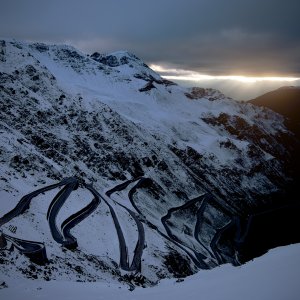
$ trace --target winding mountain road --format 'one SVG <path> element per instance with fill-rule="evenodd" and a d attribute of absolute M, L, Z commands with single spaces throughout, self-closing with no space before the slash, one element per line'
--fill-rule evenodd
<path fill-rule="evenodd" d="M 34 241 L 24 240 L 10 236 L 6 234 L 2 233 L 2 237 L 7 241 L 5 242 L 10 241 L 14 247 L 18 249 L 21 253 L 28 257 L 34 262 L 38 264 L 42 265 L 48 262 L 45 246 L 43 243 L 38 242 Z"/>
<path fill-rule="evenodd" d="M 47 214 L 47 219 L 49 223 L 50 230 L 53 238 L 57 243 L 64 244 L 65 240 L 63 235 L 59 230 L 56 223 L 56 218 L 59 211 L 67 199 L 70 195 L 72 191 L 77 189 L 79 185 L 79 181 L 75 178 L 71 178 L 70 182 L 67 183 L 57 194 L 53 199 L 48 209 Z"/>
<path fill-rule="evenodd" d="M 197 219 L 194 231 L 194 237 L 199 244 L 204 248 L 211 257 L 211 258 L 216 259 L 216 258 L 212 251 L 206 246 L 204 244 L 200 239 L 199 236 L 200 229 L 202 225 L 203 219 L 203 214 L 207 206 L 208 201 L 211 197 L 211 195 L 209 194 L 205 194 L 203 198 L 200 206 L 197 212 Z"/>
<path fill-rule="evenodd" d="M 2 237 L 6 240 L 8 240 L 23 254 L 28 257 L 34 262 L 39 264 L 43 264 L 48 261 L 45 247 L 43 243 L 32 241 L 25 240 L 9 236 L 9 235 L 2 233 Z M 35 197 L 42 193 L 46 192 L 61 186 L 70 184 L 73 180 L 73 178 L 66 178 L 58 183 L 51 185 L 47 186 L 32 192 L 22 197 L 21 199 L 14 208 L 3 216 L 0 220 L 0 227 L 12 220 L 14 218 L 24 213 L 30 206 L 31 200 Z"/>
<path fill-rule="evenodd" d="M 175 240 L 173 235 L 170 236 L 162 232 L 159 228 L 149 221 L 148 221 L 146 216 L 139 210 L 134 201 L 133 196 L 134 194 L 141 185 L 143 183 L 150 178 L 140 177 L 135 180 L 130 180 L 126 182 L 115 187 L 107 192 L 105 193 L 111 194 L 112 189 L 114 191 L 112 192 L 120 191 L 123 186 L 127 186 L 131 183 L 138 180 L 137 184 L 132 187 L 129 191 L 128 193 L 128 197 L 132 205 L 142 218 L 142 221 L 146 223 L 150 227 L 156 230 L 156 232 L 169 241 L 174 244 L 179 248 L 184 251 L 197 267 L 205 269 L 207 266 L 203 261 L 204 257 L 197 253 L 194 257 L 194 252 L 192 253 L 191 254 L 190 249 L 188 249 L 178 241 L 176 239 Z"/>
<path fill-rule="evenodd" d="M 127 271 L 141 271 L 141 259 L 145 243 L 145 235 L 143 225 L 135 213 L 123 205 L 114 201 L 114 203 L 118 205 L 127 211 L 136 223 L 139 236 L 134 252 L 134 256 L 131 264 L 129 266 L 128 251 L 123 232 L 117 216 L 112 206 L 106 198 L 98 193 L 93 186 L 84 184 L 84 187 L 88 189 L 94 197 L 90 203 L 79 211 L 68 217 L 61 225 L 61 231 L 57 228 L 56 219 L 58 213 L 71 193 L 78 188 L 79 184 L 78 178 L 72 177 L 61 180 L 61 182 L 39 189 L 21 198 L 16 207 L 2 217 L 0 221 L 1 226 L 8 222 L 17 216 L 23 214 L 30 206 L 31 199 L 42 193 L 58 187 L 64 186 L 54 197 L 49 206 L 47 213 L 47 218 L 52 236 L 54 240 L 69 249 L 73 249 L 77 247 L 77 239 L 69 231 L 87 217 L 97 208 L 100 203 L 101 199 L 108 205 L 113 219 L 119 240 L 120 254 L 120 267 Z M 36 261 L 47 261 L 46 251 L 43 243 L 34 242 L 11 237 L 5 234 L 1 234 L 3 238 L 12 242 L 15 247 L 22 253 Z M 139 179 L 133 179 L 118 186 L 107 192 L 109 196 L 116 191 L 124 189 L 132 182 Z"/>
<path fill-rule="evenodd" d="M 136 213 L 131 210 L 125 206 L 118 202 L 113 200 L 113 201 L 127 211 L 131 216 L 135 222 L 138 230 L 138 240 L 135 247 L 134 254 L 131 265 L 129 266 L 128 262 L 128 258 L 126 259 L 127 263 L 126 269 L 129 271 L 141 271 L 141 260 L 145 243 L 145 233 L 144 228 L 142 223 L 139 219 Z M 111 200 L 111 195 L 116 192 L 126 189 L 130 184 L 136 181 L 138 181 L 138 183 L 129 191 L 128 196 L 130 202 L 133 203 L 133 201 L 130 197 L 130 191 L 138 185 L 144 178 L 140 177 L 135 179 L 129 180 L 121 184 L 106 192 L 105 195 L 108 196 Z M 135 208 L 136 209 L 135 205 L 131 205 Z M 139 213 L 138 209 L 137 212 Z"/>
<path fill-rule="evenodd" d="M 98 195 L 94 191 L 94 190 L 91 185 L 85 185 L 86 188 L 92 193 L 94 197 L 92 201 L 86 206 L 79 211 L 67 218 L 61 225 L 61 229 L 63 237 L 64 237 L 63 246 L 69 249 L 73 249 L 77 247 L 78 246 L 77 241 L 77 240 L 70 232 L 70 230 L 86 218 L 96 210 L 101 201 Z"/>
<path fill-rule="evenodd" d="M 201 242 L 198 236 L 201 225 L 201 219 L 200 217 L 205 209 L 207 202 L 210 198 L 210 194 L 204 194 L 188 201 L 182 205 L 177 207 L 173 207 L 169 209 L 166 215 L 161 218 L 161 221 L 169 237 L 180 244 L 188 249 L 193 252 L 198 261 L 198 265 L 199 265 L 203 268 L 204 261 L 207 257 L 197 251 L 178 238 L 177 236 L 173 234 L 167 223 L 167 222 L 171 217 L 173 213 L 186 209 L 190 207 L 198 202 L 201 202 L 200 206 L 197 211 L 197 219 L 194 230 L 194 238 L 200 245 L 203 249 L 204 248 L 209 254 L 213 264 L 216 258 L 214 254 Z"/>
<path fill-rule="evenodd" d="M 239 244 L 242 243 L 247 235 L 253 216 L 251 214 L 243 229 L 239 217 L 234 217 L 226 224 L 217 230 L 210 243 L 210 249 L 200 240 L 199 235 L 203 220 L 203 214 L 206 209 L 208 204 L 212 204 L 211 194 L 207 193 L 188 201 L 180 206 L 170 208 L 165 216 L 161 217 L 161 222 L 166 232 L 166 234 L 148 220 L 135 203 L 133 196 L 138 189 L 149 178 L 140 177 L 128 180 L 112 188 L 102 195 L 91 185 L 81 183 L 81 185 L 89 191 L 93 197 L 92 201 L 86 206 L 63 221 L 59 230 L 57 226 L 56 219 L 60 210 L 72 192 L 78 188 L 80 183 L 78 179 L 74 177 L 64 179 L 58 183 L 44 187 L 24 196 L 12 210 L 0 218 L 0 227 L 26 211 L 30 206 L 31 200 L 40 194 L 59 187 L 63 187 L 54 197 L 49 206 L 47 213 L 47 218 L 52 236 L 56 242 L 69 249 L 73 249 L 78 246 L 77 240 L 71 233 L 71 229 L 73 228 L 96 210 L 102 199 L 108 207 L 117 233 L 119 242 L 120 260 L 120 266 L 123 270 L 141 272 L 141 263 L 144 247 L 145 249 L 145 233 L 143 222 L 147 224 L 158 232 L 163 237 L 174 244 L 187 254 L 198 268 L 205 269 L 223 262 L 222 256 L 218 247 L 219 240 L 225 231 L 232 226 L 236 227 L 235 243 Z M 199 202 L 200 202 L 196 215 L 197 219 L 194 229 L 193 236 L 195 240 L 203 249 L 207 254 L 197 251 L 183 240 L 181 240 L 174 234 L 169 226 L 167 221 L 171 218 L 173 213 L 190 207 Z M 114 208 L 111 202 L 125 210 L 135 222 L 138 232 L 138 239 L 134 250 L 131 265 L 129 262 L 128 249 L 122 228 Z M 42 263 L 47 261 L 46 249 L 43 243 L 28 241 L 2 234 L 3 238 L 11 242 L 19 251 L 37 262 Z M 122 203 L 117 202 L 111 197 L 114 193 L 122 191 L 129 187 L 129 185 L 136 182 L 136 184 L 130 188 L 127 194 L 128 199 L 135 212 Z M 205 259 L 210 258 L 209 265 Z"/>
<path fill-rule="evenodd" d="M 128 250 L 126 244 L 126 243 L 122 229 L 117 216 L 112 206 L 106 198 L 96 191 L 93 187 L 94 186 L 90 186 L 89 189 L 100 198 L 103 200 L 108 207 L 110 211 L 116 230 L 119 242 L 120 258 L 120 267 L 124 270 L 129 270 L 128 254 Z"/>
<path fill-rule="evenodd" d="M 28 208 L 29 210 L 30 204 L 32 199 L 40 194 L 48 191 L 61 186 L 68 184 L 73 181 L 73 180 L 72 176 L 71 178 L 66 178 L 61 181 L 58 183 L 44 187 L 22 197 L 21 199 L 15 207 L 1 218 L 0 219 L 0 227 L 11 220 L 19 215 L 23 214 Z"/>

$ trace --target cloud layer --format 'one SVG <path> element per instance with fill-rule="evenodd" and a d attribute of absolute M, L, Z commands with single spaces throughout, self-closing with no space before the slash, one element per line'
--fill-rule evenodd
<path fill-rule="evenodd" d="M 134 0 L 104 0 L 100 1 L 94 0 L 79 1 L 79 0 L 52 1 L 32 0 L 23 1 L 11 0 L 1 0 L 0 21 L 0 36 L 57 43 L 70 43 L 87 52 L 97 51 L 102 52 L 108 52 L 121 49 L 126 49 L 135 53 L 148 63 L 152 63 L 215 75 L 222 74 L 289 76 L 300 77 L 300 25 L 298 13 L 300 5 L 298 0 L 246 0 L 242 1 L 238 0 L 154 0 L 150 1 Z"/>

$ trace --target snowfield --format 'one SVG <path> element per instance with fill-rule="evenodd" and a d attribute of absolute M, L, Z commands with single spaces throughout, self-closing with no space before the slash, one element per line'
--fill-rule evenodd
<path fill-rule="evenodd" d="M 187 298 L 192 300 L 196 299 L 211 300 L 284 300 L 298 300 L 300 296 L 300 287 L 299 283 L 300 273 L 300 244 L 287 246 L 274 249 L 265 255 L 240 267 L 233 267 L 229 265 L 224 265 L 209 271 L 201 271 L 197 274 L 186 278 L 183 282 L 178 282 L 174 280 L 164 280 L 160 282 L 158 286 L 146 289 L 141 288 L 137 288 L 133 291 L 129 291 L 126 287 L 116 284 L 71 282 L 53 281 L 49 282 L 28 280 L 16 280 L 9 278 L 2 277 L 8 287 L 0 289 L 0 295 L 2 299 L 20 300 L 30 300 L 39 299 L 48 300 L 57 299 L 76 300 L 87 299 L 91 300 L 108 299 L 132 300 L 137 299 L 150 300 L 154 299 L 161 300 L 170 299 L 174 300 Z"/>

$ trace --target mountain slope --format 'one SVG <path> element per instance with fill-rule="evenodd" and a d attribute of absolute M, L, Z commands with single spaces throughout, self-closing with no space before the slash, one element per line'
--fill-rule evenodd
<path fill-rule="evenodd" d="M 261 206 L 277 199 L 282 200 L 292 179 L 292 174 L 287 166 L 291 163 L 294 142 L 292 134 L 285 128 L 283 117 L 268 110 L 232 100 L 212 89 L 183 88 L 163 79 L 135 56 L 123 50 L 107 55 L 95 54 L 88 56 L 69 46 L 52 46 L 38 43 L 32 44 L 3 39 L 0 44 L 1 129 L 1 178 L 1 228 L 9 243 L 17 247 L 15 238 L 44 242 L 49 261 L 47 265 L 31 269 L 29 260 L 12 251 L 1 251 L 4 270 L 14 276 L 30 276 L 47 279 L 90 280 L 109 280 L 116 279 L 133 283 L 149 285 L 164 277 L 189 275 L 200 268 L 210 268 L 225 262 L 239 264 L 238 251 L 232 237 L 239 231 L 236 220 L 255 213 Z M 23 196 L 33 191 L 59 182 L 66 177 L 70 178 L 49 191 L 40 193 L 31 199 L 26 209 L 10 220 L 7 215 Z M 65 247 L 63 229 L 69 223 L 72 236 L 76 237 L 75 250 Z M 129 269 L 130 264 L 139 275 L 134 277 Z"/>

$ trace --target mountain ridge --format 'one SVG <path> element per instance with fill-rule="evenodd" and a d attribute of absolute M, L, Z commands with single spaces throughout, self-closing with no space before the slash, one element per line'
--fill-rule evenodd
<path fill-rule="evenodd" d="M 300 87 L 294 86 L 286 86 L 270 92 L 249 101 L 249 102 L 255 105 L 267 107 L 280 114 L 284 116 L 288 119 L 286 123 L 287 127 L 296 133 L 300 138 L 300 122 L 299 124 L 300 114 L 299 106 L 300 98 Z"/>

